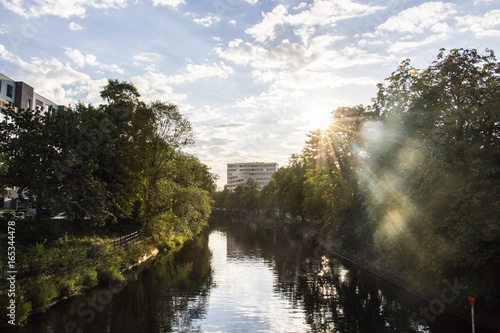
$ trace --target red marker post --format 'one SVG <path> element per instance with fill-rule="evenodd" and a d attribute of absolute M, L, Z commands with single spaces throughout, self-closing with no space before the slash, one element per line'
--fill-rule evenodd
<path fill-rule="evenodd" d="M 471 309 L 472 325 L 472 332 L 475 333 L 475 325 L 474 310 L 474 306 L 475 298 L 471 297 L 468 297 L 468 299 L 471 305 Z"/>

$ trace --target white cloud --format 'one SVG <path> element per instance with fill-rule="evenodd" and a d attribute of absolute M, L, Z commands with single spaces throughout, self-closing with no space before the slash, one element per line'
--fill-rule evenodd
<path fill-rule="evenodd" d="M 143 62 L 147 62 L 151 63 L 162 59 L 163 57 L 161 54 L 148 52 L 143 52 L 141 53 L 135 54 L 133 57 L 134 60 Z"/>
<path fill-rule="evenodd" d="M 325 1 L 327 0 L 316 0 L 311 4 L 307 5 L 303 3 L 293 9 L 297 10 L 305 9 L 297 14 L 289 14 L 285 6 L 281 4 L 277 6 L 270 12 L 266 13 L 262 13 L 263 18 L 261 22 L 244 31 L 250 35 L 257 41 L 262 43 L 268 40 L 274 40 L 276 37 L 276 28 L 284 25 L 313 27 L 314 26 L 334 26 L 340 20 L 368 15 L 385 8 L 380 6 L 372 6 L 356 3 L 349 0 Z"/>
<path fill-rule="evenodd" d="M 122 74 L 125 72 L 119 66 L 115 64 L 102 64 L 98 61 L 96 56 L 92 54 L 83 55 L 78 49 L 65 48 L 65 54 L 79 67 L 83 67 L 84 65 L 88 65 L 94 67 L 96 67 L 102 70 L 114 72 Z"/>
<path fill-rule="evenodd" d="M 65 48 L 65 53 L 72 61 L 76 63 L 78 67 L 83 67 L 85 64 L 85 56 L 79 51 L 77 49 Z"/>
<path fill-rule="evenodd" d="M 219 110 L 213 107 L 208 105 L 205 105 L 201 108 L 196 109 L 196 111 L 191 112 L 187 115 L 192 122 L 200 122 L 210 120 L 221 119 L 222 116 Z"/>
<path fill-rule="evenodd" d="M 175 103 L 179 103 L 187 98 L 187 95 L 174 93 L 173 88 L 169 84 L 169 77 L 163 74 L 157 73 L 153 71 L 147 71 L 142 74 L 130 78 L 140 93 L 142 98 L 146 101 L 151 101 L 158 100 L 171 102 Z"/>
<path fill-rule="evenodd" d="M 214 63 L 210 64 L 204 64 L 200 65 L 192 64 L 188 64 L 186 67 L 186 72 L 183 74 L 170 76 L 167 80 L 168 83 L 179 84 L 186 82 L 191 82 L 199 79 L 212 77 L 225 78 L 234 73 L 233 68 L 226 65 L 222 62 L 218 64 Z"/>
<path fill-rule="evenodd" d="M 4 46 L 5 45 L 0 44 L 0 58 L 2 58 L 2 59 L 10 62 L 14 60 L 16 57 L 13 53 L 9 52 Z"/>
<path fill-rule="evenodd" d="M 321 26 L 332 25 L 341 20 L 368 15 L 386 8 L 381 6 L 371 6 L 354 2 L 350 0 L 338 0 L 334 1 L 316 0 L 312 4 L 308 5 L 309 9 L 298 14 L 290 17 L 290 22 L 295 25 L 301 24 L 312 25 L 317 25 Z"/>
<path fill-rule="evenodd" d="M 452 3 L 434 2 L 427 2 L 422 5 L 410 8 L 405 10 L 390 18 L 378 27 L 378 31 L 382 32 L 386 31 L 395 32 L 422 33 L 436 25 L 443 24 L 444 21 L 452 16 L 456 13 L 456 5 Z"/>
<path fill-rule="evenodd" d="M 57 59 L 53 58 L 47 59 L 35 58 L 31 58 L 30 61 L 26 61 L 6 50 L 4 46 L 0 44 L 0 58 L 7 63 L 6 69 L 10 72 L 15 72 L 16 76 L 14 79 L 22 80 L 35 88 L 36 92 L 56 103 L 65 105 L 74 104 L 79 100 L 85 99 L 89 102 L 100 102 L 99 92 L 107 80 L 103 79 L 93 80 L 87 75 L 76 70 L 68 64 L 64 64 Z"/>
<path fill-rule="evenodd" d="M 407 41 L 409 42 L 403 41 L 399 41 L 391 44 L 387 50 L 391 53 L 398 53 L 405 52 L 427 45 L 446 39 L 447 35 L 445 34 L 440 34 L 436 35 L 431 35 L 423 40 Z"/>
<path fill-rule="evenodd" d="M 194 22 L 198 24 L 202 25 L 206 27 L 209 27 L 220 22 L 221 20 L 221 18 L 212 14 L 210 14 L 206 16 L 206 17 L 198 19 L 194 19 Z"/>
<path fill-rule="evenodd" d="M 369 53 L 361 49 L 352 47 L 347 47 L 337 50 L 331 49 L 332 43 L 336 41 L 336 37 L 324 35 L 313 38 L 309 45 L 305 46 L 297 43 L 292 43 L 285 41 L 273 48 L 267 49 L 263 47 L 246 42 L 239 39 L 229 42 L 228 46 L 225 50 L 219 47 L 215 49 L 219 56 L 226 59 L 242 65 L 250 65 L 255 69 L 266 70 L 264 69 L 298 70 L 302 68 L 322 72 L 334 69 L 351 67 L 357 65 L 366 65 L 394 60 L 392 57 Z"/>
<path fill-rule="evenodd" d="M 70 30 L 76 31 L 85 29 L 80 25 L 74 22 L 71 22 L 69 25 Z"/>
<path fill-rule="evenodd" d="M 258 0 L 243 0 L 246 2 L 250 4 L 257 4 L 258 2 Z"/>
<path fill-rule="evenodd" d="M 270 12 L 266 13 L 262 13 L 264 19 L 259 23 L 245 30 L 246 33 L 253 36 L 257 42 L 263 42 L 269 39 L 273 40 L 275 37 L 275 26 L 285 24 L 288 12 L 285 6 L 281 4 L 280 4 Z"/>
<path fill-rule="evenodd" d="M 123 8 L 127 6 L 127 0 L 75 0 L 71 1 L 61 0 L 53 0 L 35 1 L 35 3 L 22 0 L 0 0 L 4 7 L 12 11 L 21 16 L 28 18 L 38 17 L 46 15 L 53 15 L 65 18 L 69 18 L 73 16 L 82 17 L 86 17 L 87 8 L 107 9 L 108 8 Z"/>
<path fill-rule="evenodd" d="M 175 8 L 179 5 L 183 4 L 187 4 L 185 0 L 152 0 L 153 6 L 168 6 L 174 8 Z"/>
<path fill-rule="evenodd" d="M 475 16 L 469 15 L 462 17 L 457 17 L 456 19 L 459 27 L 461 27 L 459 31 L 464 32 L 469 31 L 474 32 L 477 38 L 492 37 L 500 37 L 500 10 L 493 10 L 486 13 L 482 16 Z"/>

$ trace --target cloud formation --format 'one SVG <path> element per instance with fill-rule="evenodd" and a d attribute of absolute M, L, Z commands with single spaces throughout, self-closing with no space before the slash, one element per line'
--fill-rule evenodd
<path fill-rule="evenodd" d="M 6 8 L 23 17 L 28 18 L 38 17 L 46 15 L 61 16 L 59 17 L 68 18 L 74 16 L 82 18 L 86 16 L 88 8 L 103 9 L 113 8 L 115 9 L 127 7 L 127 0 L 74 0 L 70 1 L 62 0 L 54 0 L 36 1 L 34 4 L 32 1 L 20 0 L 0 0 L 0 3 Z"/>

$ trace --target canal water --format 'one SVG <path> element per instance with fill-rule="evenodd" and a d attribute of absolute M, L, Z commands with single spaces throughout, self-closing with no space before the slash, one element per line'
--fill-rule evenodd
<path fill-rule="evenodd" d="M 429 303 L 354 266 L 323 254 L 319 249 L 308 245 L 300 239 L 288 236 L 283 232 L 250 223 L 225 220 L 220 218 L 213 218 L 211 227 L 176 253 L 160 255 L 149 269 L 134 273 L 134 278 L 123 288 L 112 285 L 99 286 L 81 296 L 61 302 L 43 314 L 34 316 L 25 327 L 18 327 L 17 332 L 57 333 L 68 332 L 145 332 L 387 332 L 471 332 L 471 323 L 448 314 L 434 316 L 429 310 Z"/>

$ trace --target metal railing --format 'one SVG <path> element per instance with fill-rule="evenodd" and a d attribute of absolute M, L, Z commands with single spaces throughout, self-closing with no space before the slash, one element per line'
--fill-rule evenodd
<path fill-rule="evenodd" d="M 113 245 L 113 247 L 120 246 L 125 246 L 129 243 L 137 239 L 142 236 L 141 235 L 140 230 L 137 231 L 113 240 L 111 242 Z"/>

